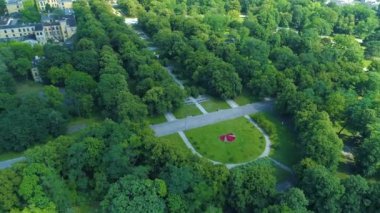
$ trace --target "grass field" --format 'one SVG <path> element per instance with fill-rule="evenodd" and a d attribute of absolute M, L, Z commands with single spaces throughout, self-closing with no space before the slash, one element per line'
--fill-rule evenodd
<path fill-rule="evenodd" d="M 43 86 L 40 84 L 35 83 L 31 81 L 26 81 L 28 82 L 25 82 L 17 84 L 16 92 L 17 96 L 23 96 L 33 94 L 37 94 L 42 91 L 43 91 Z"/>
<path fill-rule="evenodd" d="M 259 101 L 259 99 L 254 97 L 252 97 L 254 96 L 245 91 L 243 91 L 242 94 L 235 98 L 234 99 L 234 100 L 237 104 L 241 106 L 252 103 Z"/>
<path fill-rule="evenodd" d="M 222 109 L 226 109 L 230 108 L 228 104 L 223 100 L 210 97 L 210 99 L 201 103 L 201 104 L 205 109 L 208 112 L 212 112 L 217 111 Z"/>
<path fill-rule="evenodd" d="M 301 157 L 299 152 L 296 146 L 296 138 L 295 134 L 291 131 L 291 124 L 285 121 L 283 122 L 279 116 L 273 113 L 259 113 L 252 115 L 253 119 L 258 122 L 259 126 L 265 130 L 271 138 L 272 144 L 270 155 L 272 158 L 277 160 L 286 165 L 291 166 L 299 161 L 300 157 Z M 268 130 L 268 126 L 270 126 L 271 130 Z"/>
<path fill-rule="evenodd" d="M 193 116 L 202 114 L 200 110 L 193 104 L 189 104 L 191 105 L 185 105 L 178 109 L 173 113 L 174 115 L 177 119 L 186 118 L 188 116 Z"/>
<path fill-rule="evenodd" d="M 70 134 L 77 132 L 91 125 L 96 123 L 101 122 L 102 119 L 100 118 L 95 117 L 91 117 L 89 118 L 75 118 L 70 120 L 67 126 L 67 133 Z"/>
<path fill-rule="evenodd" d="M 167 121 L 164 115 L 158 115 L 156 116 L 148 117 L 147 120 L 148 120 L 150 124 L 156 124 L 163 123 Z"/>
<path fill-rule="evenodd" d="M 225 163 L 240 163 L 256 159 L 263 151 L 265 147 L 265 141 L 263 136 L 246 118 L 239 118 L 235 119 L 229 120 L 215 124 L 190 130 L 185 133 L 196 150 L 205 157 L 213 160 Z M 231 143 L 219 141 L 219 136 L 228 133 L 234 133 L 236 136 L 236 140 Z"/>
<path fill-rule="evenodd" d="M 186 146 L 182 139 L 179 135 L 180 134 L 176 133 L 174 134 L 169 135 L 165 136 L 159 138 L 164 140 L 163 141 L 163 142 L 176 147 L 180 150 L 184 152 L 189 152 L 190 154 L 190 151 Z"/>
<path fill-rule="evenodd" d="M 18 152 L 20 153 L 14 152 L 6 152 L 4 153 L 0 153 L 0 161 L 3 161 L 11 159 L 16 158 L 23 156 L 23 152 Z"/>

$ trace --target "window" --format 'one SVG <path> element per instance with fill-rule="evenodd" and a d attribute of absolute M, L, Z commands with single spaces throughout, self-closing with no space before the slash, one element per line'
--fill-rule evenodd
<path fill-rule="evenodd" d="M 4 30 L 4 33 L 7 33 L 7 30 Z"/>
<path fill-rule="evenodd" d="M 25 28 L 23 28 L 23 32 L 26 32 Z"/>
<path fill-rule="evenodd" d="M 14 33 L 14 30 L 12 28 L 11 32 Z"/>
<path fill-rule="evenodd" d="M 18 29 L 19 32 L 21 32 L 21 29 Z"/>

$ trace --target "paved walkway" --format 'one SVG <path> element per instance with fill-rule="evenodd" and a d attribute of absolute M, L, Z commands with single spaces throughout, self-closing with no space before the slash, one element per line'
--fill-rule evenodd
<path fill-rule="evenodd" d="M 0 164 L 0 170 L 11 167 L 13 164 L 18 162 L 26 160 L 26 158 L 24 157 L 17 157 L 19 158 L 9 159 L 11 160 L 1 161 Z"/>
<path fill-rule="evenodd" d="M 221 110 L 219 111 L 197 116 L 192 116 L 182 119 L 180 119 L 160 124 L 153 125 L 151 126 L 157 136 L 163 136 L 172 134 L 177 132 L 195 128 L 204 126 L 222 121 L 240 117 L 247 115 L 252 114 L 263 111 L 268 111 L 272 110 L 273 106 L 273 102 L 258 102 L 260 103 L 255 103 L 230 109 Z"/>

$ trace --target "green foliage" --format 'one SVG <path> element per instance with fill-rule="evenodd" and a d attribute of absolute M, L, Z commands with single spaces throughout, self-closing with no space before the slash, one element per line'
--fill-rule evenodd
<path fill-rule="evenodd" d="M 160 186 L 161 181 L 158 179 L 153 181 L 148 179 L 144 180 L 136 180 L 136 178 L 127 176 L 121 179 L 117 182 L 111 186 L 101 205 L 104 212 L 131 212 L 129 211 L 138 212 L 164 212 L 165 208 L 165 204 L 160 193 L 161 187 L 166 187 L 165 184 Z"/>
<path fill-rule="evenodd" d="M 23 4 L 24 9 L 22 10 L 21 11 L 22 18 L 20 19 L 24 22 L 29 23 L 35 23 L 40 22 L 41 17 L 39 12 L 38 11 L 37 6 L 36 6 L 34 1 L 32 0 L 26 0 L 28 1 L 24 1 Z"/>
<path fill-rule="evenodd" d="M 231 176 L 229 187 L 230 192 L 229 196 L 229 202 L 232 207 L 237 211 L 243 212 L 249 210 L 255 210 L 261 209 L 268 205 L 273 198 L 275 191 L 275 186 L 276 182 L 270 162 L 265 160 L 261 160 L 239 168 L 233 170 Z"/>
<path fill-rule="evenodd" d="M 65 119 L 62 113 L 53 108 L 48 107 L 46 102 L 41 97 L 32 96 L 28 97 L 25 97 L 21 100 L 6 98 L 4 104 L 5 111 L 2 112 L 0 122 L 0 129 L 1 149 L 17 151 L 21 151 L 37 143 L 44 141 L 50 134 L 56 136 L 63 133 L 65 129 Z M 14 106 L 11 108 L 8 106 Z"/>
<path fill-rule="evenodd" d="M 358 147 L 356 154 L 357 161 L 356 161 L 358 168 L 364 176 L 371 176 L 375 174 L 377 170 L 378 165 L 380 161 L 380 136 L 377 131 L 370 136 L 371 137 L 366 138 L 362 144 Z"/>
<path fill-rule="evenodd" d="M 66 79 L 65 83 L 68 97 L 72 100 L 72 109 L 73 113 L 82 116 L 88 116 L 92 112 L 92 108 L 94 104 L 94 100 L 93 95 L 95 91 L 96 86 L 96 82 L 92 78 L 91 76 L 85 73 L 81 72 L 74 72 Z"/>
<path fill-rule="evenodd" d="M 7 9 L 6 8 L 6 1 L 4 0 L 0 0 L 0 16 L 6 15 L 5 14 Z"/>
<path fill-rule="evenodd" d="M 314 210 L 320 212 L 337 212 L 341 210 L 339 203 L 340 199 L 344 192 L 344 188 L 339 181 L 338 177 L 332 175 L 328 170 L 320 166 L 315 168 L 310 169 L 306 169 L 306 170 L 301 180 L 301 188 L 304 192 L 310 203 L 310 207 Z"/>
<path fill-rule="evenodd" d="M 135 17 L 137 16 L 139 12 L 141 12 L 143 8 L 142 7 L 139 2 L 140 1 L 134 0 L 119 0 L 118 3 L 119 6 L 127 16 L 131 17 Z"/>
<path fill-rule="evenodd" d="M 360 212 L 363 208 L 364 210 L 367 204 L 368 206 L 368 202 L 366 196 L 369 190 L 369 187 L 367 182 L 365 179 L 358 175 L 354 176 L 353 175 L 348 178 L 343 180 L 342 183 L 345 189 L 345 191 L 341 199 L 341 201 L 342 211 L 347 212 Z"/>

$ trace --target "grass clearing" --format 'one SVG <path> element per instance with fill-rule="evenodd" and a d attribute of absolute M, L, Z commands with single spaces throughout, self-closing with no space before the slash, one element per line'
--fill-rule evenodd
<path fill-rule="evenodd" d="M 189 152 L 190 155 L 190 151 L 186 146 L 182 139 L 178 133 L 175 133 L 173 134 L 161 137 L 159 138 L 163 140 L 163 143 L 166 143 L 172 146 L 179 148 L 177 149 L 183 152 Z"/>
<path fill-rule="evenodd" d="M 178 109 L 173 113 L 176 118 L 178 119 L 185 118 L 189 116 L 193 116 L 202 114 L 200 110 L 193 104 L 188 104 L 190 105 L 184 105 L 180 108 Z"/>
<path fill-rule="evenodd" d="M 234 100 L 237 104 L 241 106 L 252 103 L 257 102 L 261 99 L 254 97 L 246 91 L 243 91 L 242 94 L 235 98 L 234 99 Z"/>
<path fill-rule="evenodd" d="M 87 127 L 100 122 L 103 120 L 100 118 L 96 117 L 84 118 L 78 117 L 70 120 L 67 126 L 67 133 L 70 134 L 77 132 Z"/>
<path fill-rule="evenodd" d="M 208 112 L 214 112 L 219 110 L 226 109 L 230 108 L 228 104 L 223 100 L 210 97 L 210 99 L 206 101 L 200 103 L 205 109 Z"/>
<path fill-rule="evenodd" d="M 19 83 L 17 84 L 16 89 L 16 95 L 19 96 L 24 96 L 34 94 L 38 94 L 38 93 L 43 91 L 43 85 L 30 81 L 25 81 L 27 82 Z"/>
<path fill-rule="evenodd" d="M 164 115 L 158 115 L 154 116 L 151 116 L 146 119 L 148 120 L 150 124 L 156 124 L 163 123 L 167 121 Z"/>
<path fill-rule="evenodd" d="M 270 155 L 273 159 L 277 160 L 285 165 L 290 166 L 296 163 L 300 160 L 301 156 L 296 146 L 296 137 L 294 133 L 291 129 L 292 127 L 290 123 L 285 121 L 278 116 L 274 113 L 258 113 L 251 116 L 259 125 L 262 129 L 263 128 L 270 137 L 272 144 Z"/>
<path fill-rule="evenodd" d="M 23 156 L 23 152 L 4 152 L 6 153 L 1 153 L 0 156 L 0 161 L 4 161 L 9 160 L 15 158 L 17 158 Z"/>
<path fill-rule="evenodd" d="M 229 120 L 206 126 L 190 130 L 185 132 L 188 138 L 196 150 L 206 158 L 224 163 L 239 163 L 254 160 L 262 153 L 265 147 L 265 141 L 263 135 L 245 118 L 241 117 L 236 119 Z M 224 142 L 220 141 L 219 136 L 229 133 L 232 133 L 236 135 L 236 140 L 233 142 Z"/>

